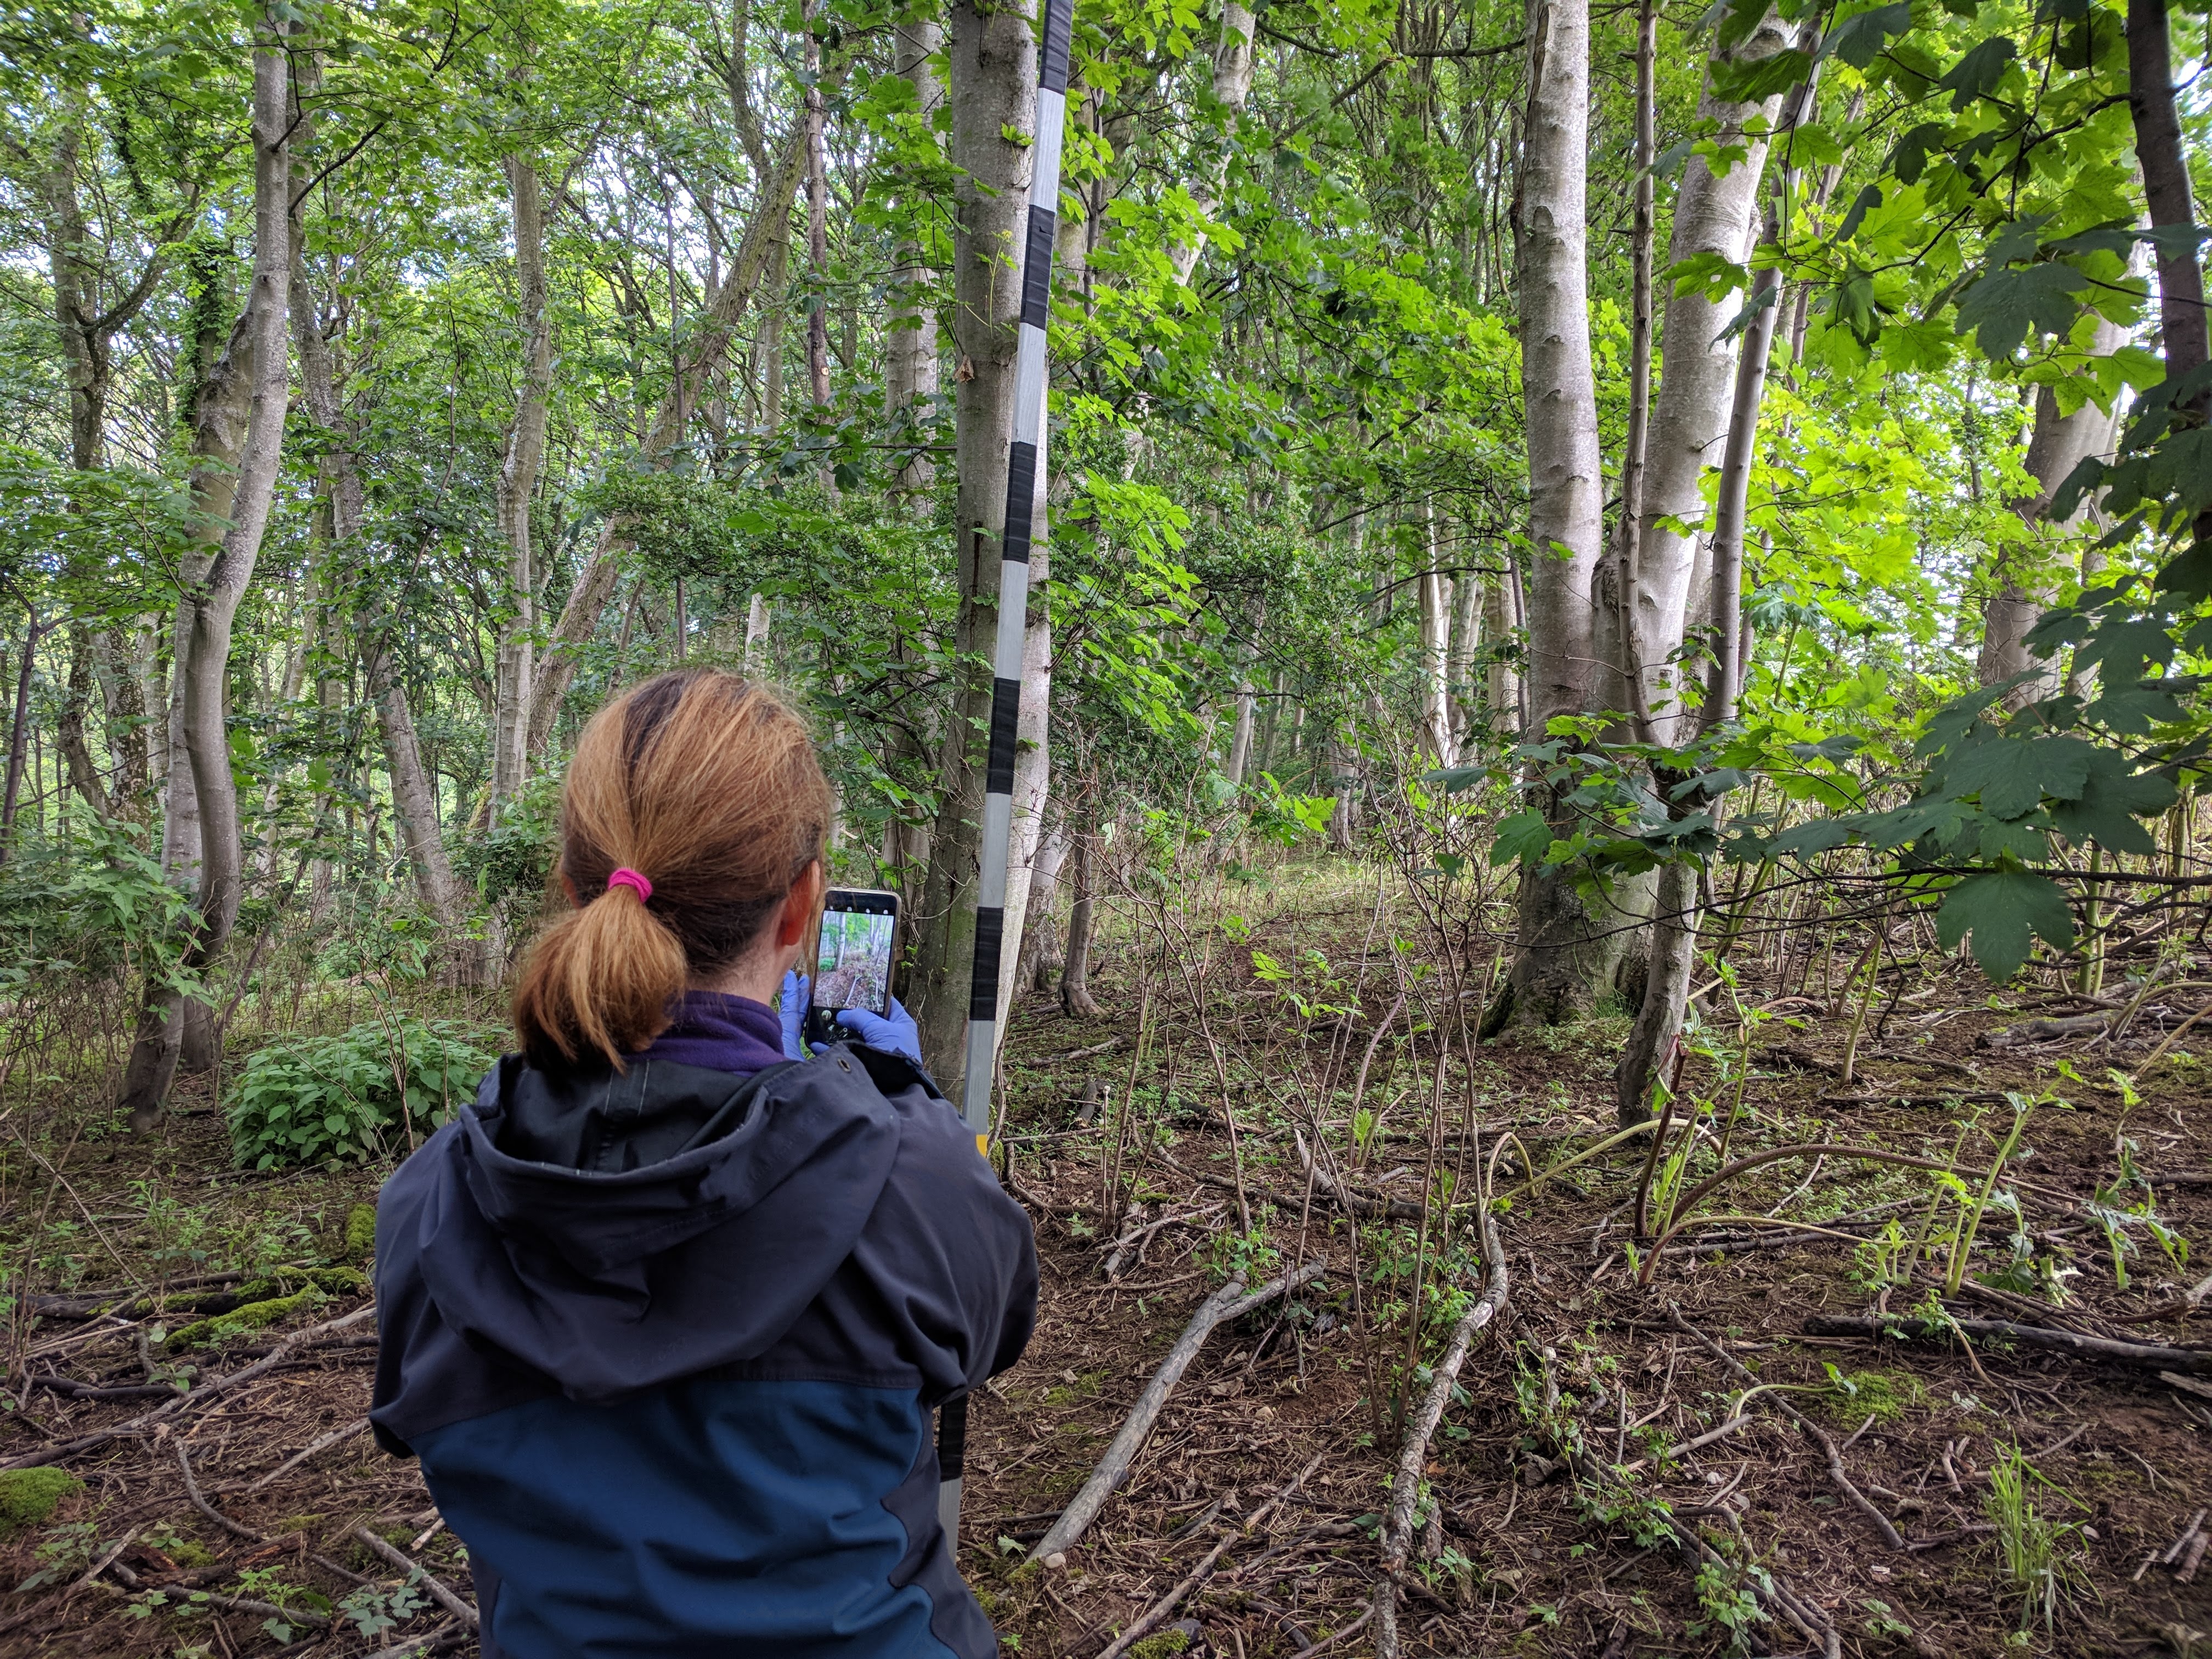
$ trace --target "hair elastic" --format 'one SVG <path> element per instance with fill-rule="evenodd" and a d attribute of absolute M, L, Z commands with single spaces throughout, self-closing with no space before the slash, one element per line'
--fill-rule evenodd
<path fill-rule="evenodd" d="M 618 886 L 627 886 L 635 891 L 641 903 L 649 901 L 653 890 L 652 884 L 647 877 L 636 870 L 624 866 L 615 869 L 606 879 L 609 891 Z"/>

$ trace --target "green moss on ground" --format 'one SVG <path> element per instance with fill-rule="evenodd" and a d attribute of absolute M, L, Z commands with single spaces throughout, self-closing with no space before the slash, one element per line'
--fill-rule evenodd
<path fill-rule="evenodd" d="M 375 1240 L 376 1209 L 373 1204 L 363 1203 L 353 1206 L 348 1212 L 344 1227 L 344 1248 L 348 1259 L 358 1262 L 367 1261 L 374 1254 Z"/>
<path fill-rule="evenodd" d="M 66 1471 L 49 1466 L 0 1471 L 0 1538 L 23 1528 L 40 1524 L 49 1519 L 64 1499 L 84 1491 L 82 1482 Z"/>

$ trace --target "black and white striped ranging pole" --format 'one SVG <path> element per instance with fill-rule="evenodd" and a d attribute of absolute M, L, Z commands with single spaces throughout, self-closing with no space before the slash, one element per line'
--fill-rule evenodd
<path fill-rule="evenodd" d="M 1011 435 L 987 769 L 962 1118 L 982 1149 L 989 1132 L 1018 717 L 1022 691 L 1030 560 L 1047 410 L 1048 325 L 1072 27 L 1073 0 L 1045 0 L 1033 147 L 1033 167 L 1022 268 L 1015 404 Z M 965 1396 L 946 1402 L 939 1423 L 940 1520 L 957 1548 L 966 1419 Z"/>

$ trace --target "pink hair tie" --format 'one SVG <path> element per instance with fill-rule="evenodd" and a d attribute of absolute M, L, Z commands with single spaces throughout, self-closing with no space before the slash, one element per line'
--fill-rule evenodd
<path fill-rule="evenodd" d="M 625 866 L 615 869 L 606 879 L 609 891 L 618 886 L 626 886 L 634 890 L 641 904 L 649 900 L 653 891 L 653 885 L 647 878 L 639 872 Z"/>

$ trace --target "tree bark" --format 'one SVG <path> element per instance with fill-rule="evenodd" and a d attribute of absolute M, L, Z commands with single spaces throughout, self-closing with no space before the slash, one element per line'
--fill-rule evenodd
<path fill-rule="evenodd" d="M 1080 827 L 1070 823 L 1072 903 L 1066 933 L 1065 957 L 1060 984 L 1060 998 L 1064 1014 L 1072 1018 L 1095 1018 L 1099 1012 L 1088 988 L 1090 957 L 1095 923 L 1096 856 L 1097 824 L 1094 820 Z"/>
<path fill-rule="evenodd" d="M 1033 132 L 1036 41 L 1027 9 L 956 0 L 950 12 L 951 158 L 956 172 L 952 334 L 961 358 L 955 394 L 957 490 L 954 506 L 958 603 L 954 646 L 962 668 L 955 683 L 939 773 L 939 811 L 918 927 L 911 984 L 925 1057 L 937 1076 L 958 1076 L 968 1025 L 967 996 L 976 921 L 972 890 L 978 876 L 984 770 L 977 763 L 977 740 L 988 724 L 1011 423 L 1020 285 L 1007 275 L 1021 266 Z"/>
<path fill-rule="evenodd" d="M 371 580 L 363 582 L 353 624 L 367 691 L 375 711 L 400 839 L 407 848 L 418 899 L 446 935 L 447 964 L 471 978 L 477 970 L 462 949 L 461 929 L 465 908 L 458 880 L 445 848 L 434 787 L 426 772 L 404 684 L 400 681 L 392 641 L 400 618 Z M 366 501 L 355 447 L 358 436 L 340 406 L 335 367 L 319 322 L 319 307 L 305 276 L 304 262 L 296 262 L 292 275 L 294 329 L 299 358 L 302 404 L 325 440 L 317 465 L 329 508 L 331 546 L 343 557 L 361 558 Z"/>
<path fill-rule="evenodd" d="M 1040 842 L 1033 863 L 1023 946 L 1013 978 L 1017 990 L 1022 994 L 1049 988 L 1048 977 L 1064 963 L 1064 953 L 1055 951 L 1056 919 L 1054 913 L 1059 873 L 1070 848 L 1065 823 L 1054 822 L 1048 827 Z"/>
<path fill-rule="evenodd" d="M 1450 700 L 1452 580 L 1439 571 L 1433 501 L 1424 502 L 1425 564 L 1419 582 L 1422 685 L 1423 735 L 1428 753 L 1437 767 L 1451 767 L 1456 763 Z"/>
<path fill-rule="evenodd" d="M 1640 511 L 1628 588 L 1630 629 L 1640 649 L 1644 699 L 1662 741 L 1686 740 L 1691 732 L 1683 691 L 1685 675 L 1674 661 L 1684 644 L 1698 562 L 1698 536 L 1669 529 L 1666 520 L 1696 526 L 1705 518 L 1701 480 L 1727 439 L 1736 348 L 1722 332 L 1740 301 L 1732 296 L 1717 303 L 1694 291 L 1665 301 L 1659 384 L 1640 483 Z M 1761 134 L 1772 126 L 1781 104 L 1781 94 L 1755 105 L 1723 102 L 1711 94 L 1709 76 L 1698 121 L 1717 124 L 1720 143 L 1744 144 L 1746 158 L 1720 177 L 1698 156 L 1687 161 L 1673 213 L 1668 264 L 1712 253 L 1740 264 L 1747 261 L 1757 219 L 1755 206 L 1768 149 L 1766 138 L 1745 133 L 1754 122 Z M 1790 45 L 1784 26 L 1771 16 L 1731 55 L 1739 61 L 1765 58 Z"/>
<path fill-rule="evenodd" d="M 1596 583 L 1603 550 L 1601 469 L 1588 316 L 1585 229 L 1589 93 L 1589 22 L 1587 0 L 1533 0 L 1529 12 L 1529 96 L 1516 215 L 1519 264 L 1518 297 L 1533 550 L 1528 584 L 1528 727 L 1540 733 L 1553 717 L 1591 713 L 1597 672 Z M 1507 988 L 1489 1020 L 1557 1024 L 1586 1012 L 1610 989 L 1635 918 L 1615 900 L 1585 901 L 1562 872 L 1524 866 L 1519 902 L 1516 951 Z M 1571 833 L 1573 809 L 1540 784 L 1531 800 L 1564 833 Z"/>
<path fill-rule="evenodd" d="M 1636 177 L 1632 217 L 1632 325 L 1629 405 L 1623 460 L 1618 557 L 1613 596 L 1620 606 L 1620 666 L 1638 742 L 1655 741 L 1646 691 L 1646 652 L 1635 609 L 1647 466 L 1654 334 L 1653 265 L 1656 141 L 1656 0 L 1640 0 L 1636 55 Z"/>
<path fill-rule="evenodd" d="M 1984 638 L 1977 665 L 1978 684 L 1986 687 L 2022 674 L 2033 676 L 2007 694 L 2002 706 L 2014 712 L 2056 692 L 2061 678 L 2056 659 L 2038 659 L 2027 650 L 2024 637 L 2052 599 L 2048 581 L 2035 566 L 2044 512 L 2059 483 L 2085 459 L 2104 453 L 2111 447 L 2118 407 L 2109 412 L 2087 402 L 2070 415 L 2062 415 L 2051 388 L 2041 387 L 2037 392 L 2033 424 L 2024 465 L 2038 488 L 2008 503 L 2031 531 L 2027 545 L 2001 550 L 1990 574 L 1996 590 L 1983 602 Z M 2107 356 L 2126 343 L 2125 331 L 2100 318 L 2091 349 L 2095 356 Z M 2072 531 L 2089 512 L 2086 500 L 2073 517 L 2056 527 L 2062 532 Z"/>
<path fill-rule="evenodd" d="M 200 848 L 197 914 L 184 963 L 202 970 L 217 960 L 234 925 L 241 896 L 242 853 L 224 709 L 232 623 L 252 577 L 274 497 L 287 408 L 286 301 L 290 267 L 290 118 L 286 56 L 265 36 L 255 47 L 252 126 L 255 165 L 255 261 L 246 306 L 196 412 L 192 490 L 207 550 L 189 555 L 182 576 L 176 647 L 181 732 L 198 811 Z M 184 1035 L 180 996 L 167 985 L 149 985 L 119 1102 L 140 1133 L 157 1121 L 175 1070 Z"/>
<path fill-rule="evenodd" d="M 97 690 L 94 662 L 95 647 L 92 631 L 81 623 L 70 623 L 70 665 L 66 689 L 56 725 L 56 742 L 66 765 L 70 784 L 96 817 L 106 821 L 113 811 L 86 737 L 86 711 L 91 707 Z"/>
<path fill-rule="evenodd" d="M 827 191 L 824 106 L 820 86 L 820 46 L 816 31 L 819 0 L 806 0 L 802 13 L 804 101 L 802 118 L 805 135 L 808 212 L 809 283 L 812 291 L 808 309 L 807 347 L 812 404 L 819 411 L 830 404 L 827 271 Z"/>
<path fill-rule="evenodd" d="M 916 408 L 938 396 L 937 318 L 926 304 L 930 274 L 919 238 L 902 236 L 890 287 L 887 357 L 887 414 L 914 420 Z M 896 72 L 912 86 L 917 110 L 925 122 L 932 121 L 944 103 L 945 90 L 932 60 L 943 46 L 942 29 L 934 16 L 922 16 L 896 25 Z M 896 477 L 894 499 L 902 505 L 927 492 L 935 481 L 935 464 L 919 446 Z"/>
<path fill-rule="evenodd" d="M 1238 120 L 1248 104 L 1256 64 L 1255 12 L 1240 0 L 1224 0 L 1221 25 L 1215 50 L 1212 94 L 1224 119 L 1220 148 L 1193 178 L 1190 194 L 1200 215 L 1210 218 L 1218 210 Z M 1204 240 L 1173 246 L 1170 256 L 1178 284 L 1188 284 L 1204 249 Z"/>
<path fill-rule="evenodd" d="M 539 180 L 531 159 L 519 153 L 507 158 L 519 309 L 524 337 L 523 376 L 496 482 L 496 514 L 508 551 L 507 617 L 501 629 L 496 660 L 490 784 L 485 813 L 486 828 L 497 827 L 501 813 L 526 782 L 529 758 L 527 717 L 532 690 L 537 580 L 532 538 L 531 506 L 543 465 L 553 368 L 553 347 L 544 248 L 544 216 Z"/>

